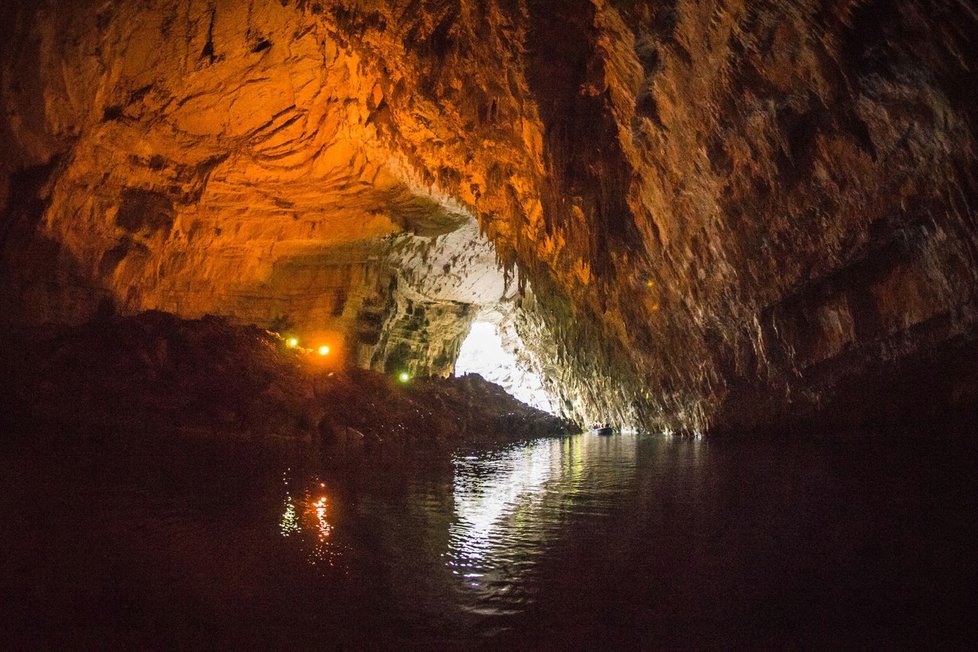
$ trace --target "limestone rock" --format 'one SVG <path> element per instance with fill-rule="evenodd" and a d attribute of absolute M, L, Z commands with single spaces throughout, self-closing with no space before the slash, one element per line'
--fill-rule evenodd
<path fill-rule="evenodd" d="M 571 415 L 686 431 L 771 425 L 815 414 L 837 399 L 845 378 L 864 378 L 913 358 L 931 362 L 978 332 L 975 141 L 978 118 L 978 17 L 970 3 L 957 0 L 862 2 L 739 0 L 636 2 L 621 0 L 462 0 L 208 1 L 26 3 L 18 0 L 3 6 L 0 139 L 1 265 L 0 307 L 4 324 L 83 321 L 110 303 L 125 314 L 153 308 L 193 317 L 212 312 L 267 326 L 278 319 L 343 337 L 351 360 L 382 367 L 406 350 L 411 365 L 445 374 L 471 314 L 500 299 L 523 306 L 512 318 Z M 499 295 L 497 261 L 532 289 L 520 299 Z M 441 316 L 420 329 L 412 321 L 420 297 Z M 495 252 L 466 235 L 474 216 Z M 464 278 L 451 273 L 457 252 L 473 264 Z"/>

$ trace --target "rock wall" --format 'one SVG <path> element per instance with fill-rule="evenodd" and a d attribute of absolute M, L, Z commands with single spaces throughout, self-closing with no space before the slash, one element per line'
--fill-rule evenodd
<path fill-rule="evenodd" d="M 343 40 L 334 16 L 317 7 L 288 7 L 278 3 L 132 3 L 110 7 L 80 2 L 7 5 L 3 11 L 10 34 L 4 43 L 2 136 L 8 145 L 2 160 L 4 203 L 2 323 L 85 322 L 101 308 L 131 313 L 154 308 L 192 317 L 212 313 L 303 335 L 307 343 L 329 342 L 336 353 L 380 370 L 409 357 L 412 370 L 448 374 L 470 318 L 467 314 L 502 299 L 505 282 L 490 245 L 483 240 L 470 210 L 421 178 L 380 128 L 384 97 L 373 62 Z M 413 325 L 406 339 L 386 336 L 411 301 L 445 318 Z M 438 257 L 437 275 L 456 280 L 453 287 L 427 280 Z M 428 328 L 451 334 L 425 337 Z"/>
<path fill-rule="evenodd" d="M 978 331 L 975 129 L 978 124 L 978 14 L 966 0 L 796 0 L 790 3 L 756 0 L 505 0 L 169 1 L 100 3 L 5 4 L 1 136 L 3 313 L 7 323 L 82 320 L 108 301 L 125 313 L 157 307 L 190 316 L 212 311 L 262 323 L 288 297 L 289 312 L 316 325 L 335 310 L 335 289 L 401 308 L 380 318 L 380 332 L 411 332 L 407 306 L 335 263 L 337 251 L 368 251 L 394 233 L 426 237 L 453 232 L 466 214 L 477 215 L 501 262 L 534 290 L 523 302 L 523 336 L 574 414 L 584 419 L 610 414 L 623 423 L 686 431 L 754 428 L 808 419 L 838 408 L 841 389 L 937 364 L 949 351 L 970 350 Z M 962 410 L 974 390 L 966 379 L 943 397 Z M 468 317 L 456 311 L 452 324 L 429 331 L 450 343 Z M 351 308 L 334 327 L 351 332 L 370 310 Z"/>
<path fill-rule="evenodd" d="M 530 63 L 545 130 L 545 157 L 556 186 L 547 212 L 566 225 L 569 259 L 556 270 L 557 281 L 572 298 L 570 310 L 550 292 L 539 293 L 543 321 L 562 332 L 553 367 L 585 369 L 584 382 L 567 379 L 580 396 L 598 393 L 622 419 L 635 406 L 637 420 L 683 431 L 755 428 L 835 415 L 842 392 L 876 384 L 864 401 L 906 402 L 908 393 L 890 393 L 884 377 L 908 358 L 936 361 L 943 347 L 972 352 L 975 330 L 975 225 L 974 132 L 976 112 L 974 57 L 978 33 L 975 11 L 966 3 L 596 2 L 572 12 L 551 2 L 530 6 L 551 11 L 529 39 L 540 47 Z M 911 382 L 904 386 L 941 402 L 947 397 Z M 631 360 L 640 377 L 606 372 L 628 367 Z M 857 413 L 871 409 L 855 400 L 845 407 Z M 955 409 L 967 408 L 967 399 L 954 399 Z M 602 339 L 622 346 L 594 347 Z M 587 228 L 576 227 L 580 215 L 586 216 Z M 614 399 L 622 384 L 629 396 Z"/>

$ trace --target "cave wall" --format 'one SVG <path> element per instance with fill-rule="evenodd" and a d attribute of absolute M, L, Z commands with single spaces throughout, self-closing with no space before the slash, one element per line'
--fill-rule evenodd
<path fill-rule="evenodd" d="M 83 322 L 104 309 L 132 313 L 153 308 L 191 317 L 212 313 L 301 335 L 304 343 L 330 342 L 336 355 L 381 370 L 408 358 L 412 371 L 448 375 L 472 312 L 504 297 L 504 277 L 469 208 L 424 180 L 381 127 L 386 113 L 378 65 L 344 40 L 334 17 L 320 6 L 290 7 L 279 3 L 135 3 L 110 6 L 78 2 L 5 4 L 2 85 L 6 119 L 0 125 L 6 147 L 1 165 L 4 219 L 0 321 L 5 325 Z M 410 303 L 442 318 L 406 324 L 404 312 Z M 435 261 L 441 284 L 427 280 Z"/>
<path fill-rule="evenodd" d="M 254 2 L 172 0 L 157 2 L 5 4 L 2 91 L 3 308 L 5 321 L 83 320 L 108 301 L 124 312 L 159 307 L 190 316 L 211 311 L 259 322 L 291 286 L 290 311 L 302 318 L 331 311 L 327 285 L 398 307 L 386 333 L 411 328 L 406 301 L 386 297 L 383 283 L 366 292 L 360 276 L 340 281 L 325 272 L 336 253 L 405 233 L 428 238 L 457 229 L 461 215 L 477 215 L 502 264 L 532 289 L 523 299 L 522 336 L 575 415 L 684 431 L 781 423 L 820 411 L 852 380 L 931 360 L 975 341 L 976 324 L 975 131 L 978 114 L 978 15 L 965 0 L 705 1 L 571 0 Z"/>
<path fill-rule="evenodd" d="M 565 334 L 556 365 L 588 368 L 588 383 L 576 383 L 582 396 L 597 386 L 613 397 L 614 379 L 601 371 L 635 358 L 645 384 L 626 377 L 640 418 L 675 430 L 742 429 L 809 419 L 826 410 L 871 411 L 858 399 L 889 402 L 895 413 L 916 394 L 944 402 L 947 385 L 938 390 L 897 377 L 938 363 L 948 348 L 974 358 L 976 265 L 974 129 L 978 99 L 974 67 L 978 30 L 974 8 L 964 2 L 707 2 L 595 2 L 581 14 L 561 13 L 538 28 L 533 42 L 542 43 L 536 92 L 557 108 L 542 112 L 548 161 L 558 184 L 555 213 L 572 225 L 579 211 L 589 216 L 591 241 L 573 243 L 585 263 L 575 305 L 587 304 L 584 323 L 596 326 Z M 569 33 L 590 44 L 590 54 L 561 53 L 568 68 L 554 78 L 546 54 Z M 973 374 L 963 374 L 952 409 L 965 409 L 974 393 Z M 541 317 L 556 329 L 566 311 L 561 302 L 550 301 Z M 601 336 L 625 346 L 587 353 Z M 573 288 L 575 265 L 565 265 L 560 284 Z M 626 399 L 609 406 L 622 415 L 631 404 Z M 598 135 L 599 150 L 581 146 Z"/>

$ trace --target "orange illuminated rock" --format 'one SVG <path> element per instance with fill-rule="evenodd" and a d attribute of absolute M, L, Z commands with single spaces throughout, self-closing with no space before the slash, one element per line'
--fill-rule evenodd
<path fill-rule="evenodd" d="M 540 368 L 578 418 L 695 431 L 722 423 L 750 427 L 812 415 L 836 399 L 843 381 L 978 335 L 976 155 L 978 20 L 965 3 L 900 0 L 885 3 L 745 0 L 694 2 L 456 0 L 418 5 L 399 0 L 114 3 L 106 6 L 13 0 L 2 7 L 0 223 L 0 319 L 6 325 L 83 321 L 110 307 L 126 314 L 155 308 L 191 317 L 214 313 L 284 331 L 333 330 L 347 339 L 343 357 L 364 367 L 447 373 L 475 314 L 490 311 L 517 325 Z"/>

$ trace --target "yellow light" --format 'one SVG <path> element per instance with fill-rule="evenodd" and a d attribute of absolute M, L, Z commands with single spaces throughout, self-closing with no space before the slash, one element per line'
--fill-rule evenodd
<path fill-rule="evenodd" d="M 410 379 L 410 375 L 406 372 L 401 372 L 399 375 L 399 380 L 403 383 L 407 383 Z"/>
<path fill-rule="evenodd" d="M 287 537 L 300 531 L 300 527 L 295 507 L 290 497 L 286 497 L 286 507 L 280 523 L 280 531 L 283 537 Z"/>
<path fill-rule="evenodd" d="M 329 354 L 330 352 L 330 347 L 327 345 L 321 345 L 318 349 L 318 354 L 321 356 L 325 356 Z"/>
<path fill-rule="evenodd" d="M 294 337 L 292 337 L 287 339 L 286 343 L 289 348 L 296 348 L 298 345 L 298 339 Z"/>

